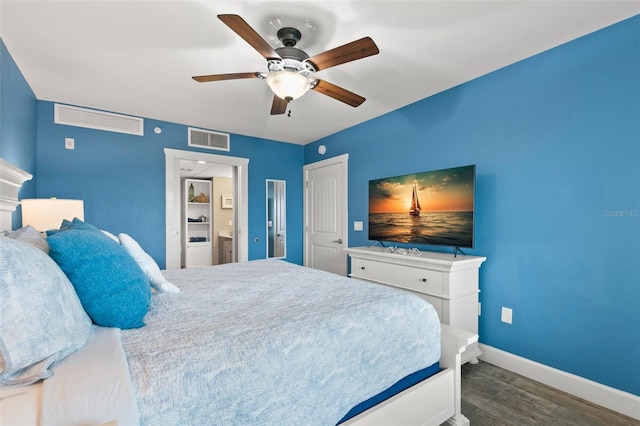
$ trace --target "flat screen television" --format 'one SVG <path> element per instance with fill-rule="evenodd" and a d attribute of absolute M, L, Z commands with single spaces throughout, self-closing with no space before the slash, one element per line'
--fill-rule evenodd
<path fill-rule="evenodd" d="M 380 243 L 389 242 L 426 245 L 448 246 L 456 248 L 474 248 L 474 240 L 475 164 L 459 167 L 429 171 L 379 179 L 369 180 L 369 239 Z"/>

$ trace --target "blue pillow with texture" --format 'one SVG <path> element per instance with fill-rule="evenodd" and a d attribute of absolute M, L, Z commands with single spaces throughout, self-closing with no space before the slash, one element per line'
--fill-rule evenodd
<path fill-rule="evenodd" d="M 150 284 L 145 274 L 125 249 L 97 229 L 86 229 L 84 222 L 78 221 L 83 224 L 76 227 L 72 226 L 64 230 L 54 233 L 47 238 L 50 248 L 50 255 L 65 273 L 73 285 L 84 309 L 95 324 L 105 327 L 115 327 L 124 329 L 144 327 L 143 319 L 148 310 L 150 299 Z"/>
<path fill-rule="evenodd" d="M 8 238 L 0 237 L 0 352 L 0 384 L 29 384 L 51 376 L 50 366 L 83 346 L 90 333 L 91 321 L 85 312 L 72 285 L 63 272 L 48 255 L 30 244 Z"/>
<path fill-rule="evenodd" d="M 48 236 L 67 230 L 72 229 L 76 229 L 96 232 L 98 233 L 102 232 L 98 228 L 75 217 L 72 221 L 65 219 L 64 218 L 59 229 L 47 230 L 46 232 Z"/>

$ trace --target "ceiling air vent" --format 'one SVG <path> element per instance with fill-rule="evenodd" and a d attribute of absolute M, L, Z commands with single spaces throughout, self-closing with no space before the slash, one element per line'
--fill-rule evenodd
<path fill-rule="evenodd" d="M 143 136 L 144 132 L 144 122 L 142 118 L 135 117 L 76 107 L 59 104 L 55 104 L 54 117 L 54 123 L 60 124 L 115 132 Z"/>
<path fill-rule="evenodd" d="M 230 139 L 229 134 L 193 128 L 188 128 L 188 146 L 225 151 L 230 151 Z"/>

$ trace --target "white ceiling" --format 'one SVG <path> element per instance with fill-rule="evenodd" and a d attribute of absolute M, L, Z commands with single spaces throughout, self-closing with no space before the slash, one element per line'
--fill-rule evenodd
<path fill-rule="evenodd" d="M 180 176 L 182 177 L 208 179 L 213 177 L 232 178 L 232 173 L 233 167 L 227 164 L 213 163 L 208 163 L 204 161 L 189 160 L 181 159 L 180 162 Z"/>
<path fill-rule="evenodd" d="M 0 5 L 0 36 L 39 100 L 48 100 L 285 142 L 305 144 L 399 108 L 505 66 L 640 13 L 640 1 L 285 1 L 59 1 L 1 0 Z M 284 25 L 300 28 L 303 37 L 298 46 L 311 56 L 366 36 L 371 36 L 379 48 L 380 54 L 318 72 L 316 76 L 368 98 L 356 109 L 312 90 L 291 104 L 292 115 L 270 116 L 272 95 L 264 80 L 252 79 L 197 83 L 190 78 L 194 75 L 266 71 L 266 60 L 215 16 L 220 13 L 241 15 L 262 37 L 277 47 L 276 31 Z"/>

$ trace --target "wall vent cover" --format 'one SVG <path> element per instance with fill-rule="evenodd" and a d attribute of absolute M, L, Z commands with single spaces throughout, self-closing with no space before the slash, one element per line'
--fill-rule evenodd
<path fill-rule="evenodd" d="M 59 124 L 109 131 L 128 134 L 143 136 L 144 132 L 144 121 L 142 118 L 111 113 L 95 110 L 59 104 L 55 104 L 54 117 L 54 123 Z"/>
<path fill-rule="evenodd" d="M 189 127 L 188 130 L 188 146 L 204 148 L 223 151 L 230 151 L 230 138 L 229 134 L 212 131 L 193 128 Z"/>

